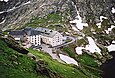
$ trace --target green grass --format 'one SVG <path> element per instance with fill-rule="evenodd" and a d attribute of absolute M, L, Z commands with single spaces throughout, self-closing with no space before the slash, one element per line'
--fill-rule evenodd
<path fill-rule="evenodd" d="M 70 49 L 68 48 L 70 47 L 64 47 L 63 49 L 66 53 L 67 51 L 67 53 L 70 57 L 75 58 L 75 53 L 72 53 L 74 52 Z"/>
<path fill-rule="evenodd" d="M 48 20 L 53 20 L 53 22 L 57 22 L 62 20 L 62 16 L 57 13 L 53 14 L 49 14 L 47 17 Z"/>
<path fill-rule="evenodd" d="M 35 61 L 32 60 L 26 55 L 21 54 L 11 48 L 9 48 L 5 42 L 0 38 L 0 78 L 49 78 L 36 73 L 35 69 L 34 71 L 35 65 Z"/>
<path fill-rule="evenodd" d="M 36 74 L 35 67 L 36 62 L 25 55 L 19 53 L 11 48 L 9 48 L 9 47 L 0 37 L 0 78 L 49 78 L 41 74 L 37 73 Z M 28 49 L 28 51 L 35 55 L 39 61 L 40 59 L 43 60 L 47 65 L 46 64 L 47 68 L 47 69 L 53 72 L 55 72 L 55 73 L 63 78 L 90 78 L 92 76 L 95 78 L 99 78 L 98 74 L 96 69 L 89 67 L 86 67 L 87 65 L 83 67 L 82 66 L 78 67 L 74 65 L 63 64 L 58 62 L 59 61 L 54 60 L 47 54 L 36 50 Z M 96 76 L 95 73 L 94 73 L 88 70 L 91 70 L 89 69 L 95 70 L 96 74 L 97 74 Z M 68 52 L 72 52 L 71 50 L 67 50 Z M 87 68 L 87 70 L 85 69 Z"/>
<path fill-rule="evenodd" d="M 88 53 L 83 53 L 83 55 L 77 57 L 79 61 L 85 65 L 87 65 L 93 67 L 98 67 L 98 65 L 95 58 L 93 56 L 86 54 Z"/>
<path fill-rule="evenodd" d="M 95 62 L 97 59 L 90 55 L 84 52 L 83 55 L 79 55 L 79 56 L 68 47 L 64 47 L 63 50 L 65 52 L 71 57 L 79 61 L 79 62 L 85 64 L 83 65 L 87 65 L 93 67 L 98 67 L 98 66 L 97 62 Z"/>
<path fill-rule="evenodd" d="M 65 25 L 67 20 L 65 19 L 67 18 L 63 18 L 64 19 L 66 20 L 62 21 L 62 18 L 61 14 L 59 13 L 55 13 L 53 14 L 49 14 L 46 16 L 42 18 L 40 17 L 34 17 L 30 20 L 31 21 L 25 24 L 25 25 L 20 28 L 17 29 L 22 29 L 26 27 L 30 27 L 34 28 L 39 27 L 48 27 L 50 29 L 54 29 L 54 28 L 58 29 L 62 29 L 63 31 L 67 31 L 66 27 L 61 27 Z M 60 26 L 56 26 L 59 24 Z M 62 25 L 60 25 L 60 24 L 61 24 Z"/>
<path fill-rule="evenodd" d="M 91 76 L 94 78 L 100 78 L 100 73 L 102 73 L 102 71 L 100 70 L 98 65 L 96 61 L 95 63 L 96 59 L 94 57 L 86 53 L 83 53 L 83 55 L 78 55 L 74 52 L 68 47 L 64 47 L 63 50 L 65 52 L 71 57 L 75 59 L 76 61 L 80 62 L 81 68 L 80 67 L 81 72 L 82 72 L 86 75 L 90 77 Z"/>
<path fill-rule="evenodd" d="M 46 62 L 48 63 L 48 68 L 52 71 L 54 71 L 58 74 L 65 78 L 90 78 L 88 76 L 82 73 L 76 68 L 72 67 L 71 65 L 63 64 L 60 63 L 55 60 L 52 59 L 49 55 L 42 52 L 40 52 L 36 50 L 29 49 L 29 50 L 32 54 L 36 55 L 38 59 L 42 59 Z"/>

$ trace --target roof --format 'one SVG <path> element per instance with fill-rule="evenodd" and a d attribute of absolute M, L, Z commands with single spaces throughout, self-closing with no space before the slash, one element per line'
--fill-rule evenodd
<path fill-rule="evenodd" d="M 52 37 L 51 38 L 55 36 L 55 34 L 57 34 L 59 32 L 52 30 L 45 28 L 39 27 L 34 30 L 36 30 L 40 32 L 41 33 L 43 33 L 41 34 L 48 37 Z"/>
<path fill-rule="evenodd" d="M 28 35 L 32 36 L 35 35 L 39 35 L 41 33 L 35 30 L 31 30 L 30 34 Z"/>
<path fill-rule="evenodd" d="M 35 35 L 39 35 L 41 33 L 39 32 L 34 29 L 30 27 L 27 27 L 23 29 L 23 33 L 24 31 L 27 35 L 31 36 Z"/>
<path fill-rule="evenodd" d="M 11 31 L 10 34 L 13 35 L 18 36 L 19 35 L 23 36 L 25 34 L 29 36 L 39 35 L 42 34 L 43 36 L 52 37 L 50 38 L 54 37 L 58 32 L 59 34 L 59 32 L 45 28 L 39 27 L 35 29 L 30 27 L 27 27 L 21 30 Z"/>
<path fill-rule="evenodd" d="M 27 27 L 21 30 L 24 31 L 26 33 L 27 33 L 31 30 L 33 29 L 31 27 Z"/>
<path fill-rule="evenodd" d="M 14 35 L 24 35 L 24 32 L 21 30 L 17 30 L 15 31 L 10 31 L 9 34 Z"/>

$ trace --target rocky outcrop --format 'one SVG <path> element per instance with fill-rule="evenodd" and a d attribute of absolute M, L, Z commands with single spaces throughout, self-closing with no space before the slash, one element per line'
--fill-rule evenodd
<path fill-rule="evenodd" d="M 113 23 L 115 18 L 115 16 L 111 11 L 112 7 L 115 7 L 115 1 L 113 0 L 18 0 L 14 1 L 10 0 L 6 3 L 8 4 L 1 3 L 5 5 L 6 6 L 2 6 L 5 12 L 0 14 L 0 15 L 2 19 L 2 21 L 5 20 L 5 22 L 2 22 L 1 27 L 5 29 L 12 28 L 18 28 L 18 27 L 23 25 L 28 22 L 29 22 L 29 20 L 33 17 L 43 17 L 48 14 L 50 13 L 61 12 L 63 13 L 63 15 L 67 16 L 68 20 L 74 19 L 77 14 L 77 10 L 79 11 L 80 15 L 82 18 L 84 22 L 99 22 L 99 18 L 101 15 L 105 16 L 112 21 L 110 22 Z M 3 11 L 2 9 L 1 11 Z"/>
<path fill-rule="evenodd" d="M 0 32 L 0 40 L 4 41 L 8 46 L 14 50 L 15 50 L 20 53 L 24 54 L 28 54 L 29 52 L 29 51 L 20 46 L 20 44 L 14 40 L 14 38 L 10 36 L 6 35 L 2 32 Z"/>
<path fill-rule="evenodd" d="M 48 68 L 48 64 L 44 61 L 42 60 L 38 60 L 36 63 L 36 72 L 41 74 L 44 75 L 48 76 L 50 78 L 64 78 L 60 76 L 59 77 L 59 73 L 58 75 L 57 73 L 52 71 Z"/>
<path fill-rule="evenodd" d="M 20 45 L 16 42 L 14 42 L 16 41 L 11 38 L 9 37 L 5 39 L 4 40 L 10 48 L 12 48 L 20 53 L 24 54 L 28 54 L 29 51 L 23 48 L 24 47 L 20 47 Z"/>

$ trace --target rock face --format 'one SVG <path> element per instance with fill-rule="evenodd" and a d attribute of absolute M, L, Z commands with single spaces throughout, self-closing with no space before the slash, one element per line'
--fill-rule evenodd
<path fill-rule="evenodd" d="M 63 12 L 61 13 L 67 14 L 68 18 L 68 20 L 74 19 L 77 14 L 77 10 L 79 11 L 80 15 L 83 19 L 84 22 L 99 22 L 99 17 L 101 16 L 105 16 L 112 21 L 110 22 L 113 23 L 115 18 L 115 13 L 114 15 L 111 11 L 113 6 L 114 8 L 115 6 L 115 1 L 113 0 L 10 0 L 6 3 L 7 2 L 0 2 L 1 5 L 0 6 L 1 7 L 0 12 L 0 20 L 1 18 L 0 22 L 1 22 L 0 24 L 1 28 L 7 29 L 8 28 L 18 28 L 16 27 L 21 26 L 28 22 L 31 18 L 35 16 L 36 17 L 42 17 L 50 13 L 59 12 Z"/>
<path fill-rule="evenodd" d="M 19 52 L 20 53 L 24 54 L 28 54 L 29 52 L 29 51 L 20 46 L 19 43 L 14 40 L 13 37 L 9 36 L 5 36 L 4 33 L 0 32 L 0 40 L 4 41 L 8 46 L 8 47 L 13 49 Z"/>

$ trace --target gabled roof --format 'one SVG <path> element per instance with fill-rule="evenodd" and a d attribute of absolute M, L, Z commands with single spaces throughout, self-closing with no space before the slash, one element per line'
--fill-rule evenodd
<path fill-rule="evenodd" d="M 34 29 L 30 27 L 27 27 L 23 29 L 23 31 L 25 34 L 29 36 L 38 35 L 41 33 L 39 32 Z"/>
<path fill-rule="evenodd" d="M 33 29 L 31 27 L 27 27 L 21 30 L 24 31 L 26 33 L 27 33 Z"/>
<path fill-rule="evenodd" d="M 41 33 L 35 30 L 31 30 L 30 34 L 28 35 L 32 36 L 35 35 L 39 35 Z"/>
<path fill-rule="evenodd" d="M 53 30 L 52 30 L 45 28 L 39 27 L 34 30 L 36 30 L 40 32 L 41 33 L 43 33 L 41 34 L 48 37 L 52 37 L 51 38 L 55 36 L 58 32 Z"/>
<path fill-rule="evenodd" d="M 35 29 L 34 29 L 30 27 L 27 27 L 21 30 L 11 31 L 10 34 L 13 35 L 17 35 L 15 36 L 22 35 L 23 36 L 25 34 L 29 36 L 39 35 L 42 34 L 43 36 L 52 37 L 50 38 L 54 37 L 58 32 L 59 34 L 59 32 L 45 28 L 39 27 Z"/>

